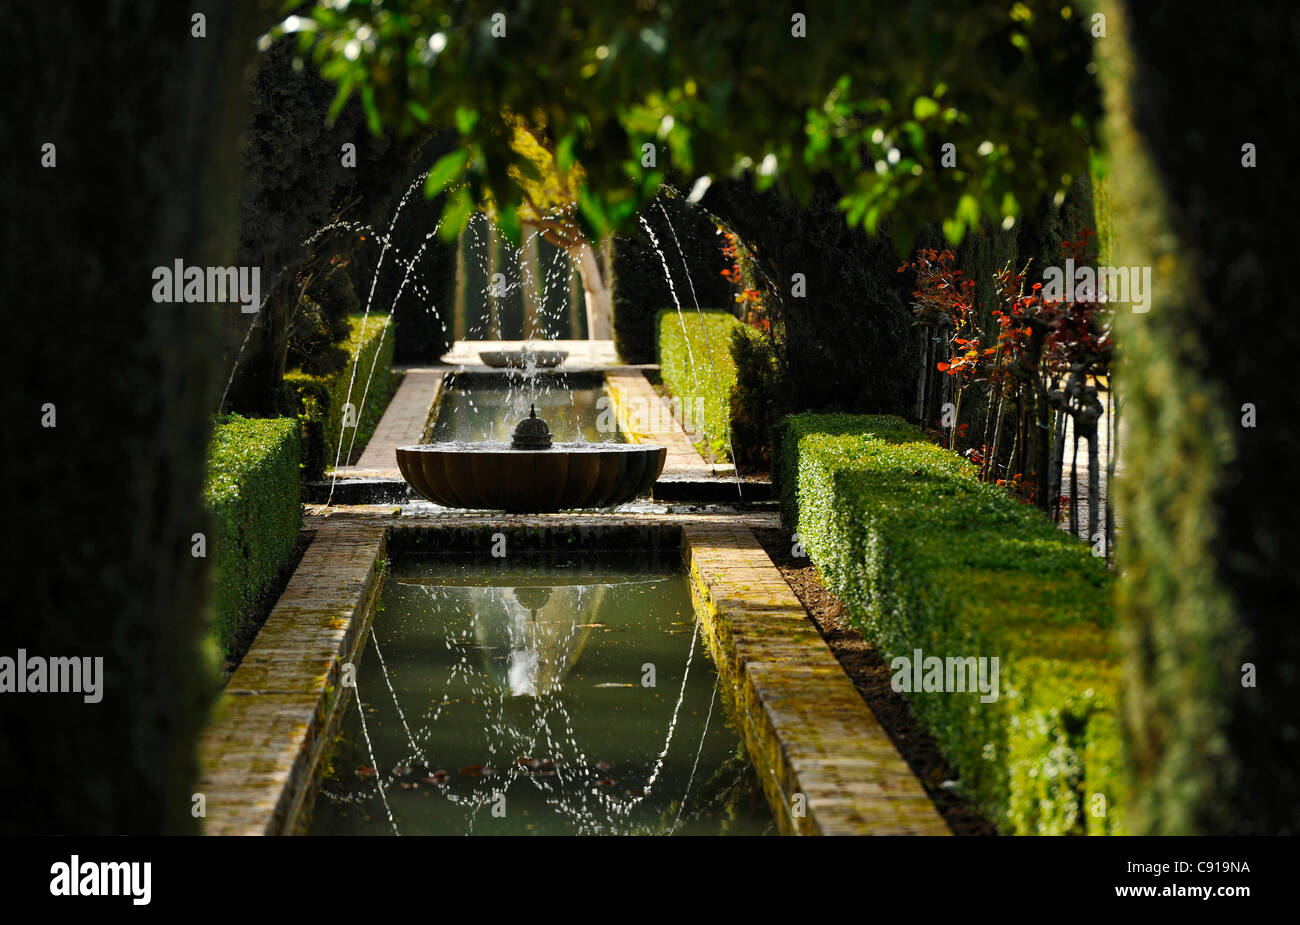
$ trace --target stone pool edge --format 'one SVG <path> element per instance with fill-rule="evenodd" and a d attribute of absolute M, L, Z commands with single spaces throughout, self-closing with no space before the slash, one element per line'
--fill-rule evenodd
<path fill-rule="evenodd" d="M 951 835 L 951 830 L 846 674 L 800 602 L 748 526 L 741 524 L 685 524 L 682 539 L 696 610 L 722 683 L 729 687 L 743 738 L 781 834 L 813 835 Z"/>
<path fill-rule="evenodd" d="M 315 538 L 261 631 L 228 685 L 200 744 L 201 779 L 197 790 L 206 800 L 203 834 L 292 834 L 303 832 L 347 695 L 339 685 L 341 666 L 357 658 L 372 619 L 392 530 L 417 532 L 525 528 L 545 534 L 575 530 L 591 539 L 603 529 L 680 529 L 680 545 L 703 634 L 742 729 L 741 735 L 781 834 L 951 834 L 949 828 L 835 658 L 813 622 L 747 524 L 722 519 L 673 515 L 610 516 L 586 518 L 539 515 L 488 517 L 403 518 L 395 507 L 319 517 Z"/>
<path fill-rule="evenodd" d="M 347 688 L 340 686 L 341 666 L 356 659 L 371 621 L 387 557 L 387 524 L 326 520 L 316 527 L 316 535 L 270 615 L 223 691 L 199 744 L 200 778 L 195 792 L 202 795 L 206 806 L 201 828 L 204 835 L 272 835 L 298 833 L 305 827 L 320 778 L 317 768 L 330 746 L 347 698 Z"/>

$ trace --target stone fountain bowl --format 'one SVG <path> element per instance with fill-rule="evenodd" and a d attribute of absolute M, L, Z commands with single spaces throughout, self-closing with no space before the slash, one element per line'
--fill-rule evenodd
<path fill-rule="evenodd" d="M 515 449 L 505 443 L 447 443 L 397 447 L 397 462 L 404 478 L 416 493 L 435 504 L 453 508 L 502 510 L 513 513 L 543 513 L 578 508 L 604 508 L 626 503 L 649 490 L 663 470 L 667 454 L 664 447 L 642 444 L 590 443 L 557 443 L 547 449 Z"/>
<path fill-rule="evenodd" d="M 568 355 L 568 351 L 538 351 L 517 350 L 513 351 L 492 351 L 480 352 L 479 356 L 483 363 L 493 368 L 527 368 L 531 363 L 540 368 L 551 368 L 559 365 Z"/>

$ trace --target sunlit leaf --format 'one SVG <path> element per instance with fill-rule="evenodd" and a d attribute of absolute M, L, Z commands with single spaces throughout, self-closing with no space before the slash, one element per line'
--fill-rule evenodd
<path fill-rule="evenodd" d="M 941 108 L 939 103 L 930 97 L 925 96 L 921 96 L 916 98 L 913 104 L 913 117 L 919 121 L 923 121 L 937 114 Z"/>
<path fill-rule="evenodd" d="M 442 192 L 450 185 L 461 178 L 469 156 L 469 151 L 465 149 L 457 149 L 441 157 L 432 167 L 427 177 L 425 185 L 425 195 L 430 198 Z"/>

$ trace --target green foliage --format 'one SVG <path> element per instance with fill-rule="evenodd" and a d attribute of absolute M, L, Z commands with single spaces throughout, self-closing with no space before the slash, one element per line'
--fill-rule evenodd
<path fill-rule="evenodd" d="M 362 308 L 353 286 L 351 276 L 342 266 L 326 268 L 312 277 L 289 319 L 287 366 L 310 369 L 314 366 L 323 367 L 322 372 L 328 371 L 331 362 L 338 362 L 332 357 L 334 345 L 347 337 L 350 332 L 349 316 Z"/>
<path fill-rule="evenodd" d="M 386 331 L 389 316 L 372 313 L 368 319 L 356 314 L 351 319 L 351 336 L 345 344 L 347 360 L 339 369 L 326 375 L 313 375 L 302 370 L 293 370 L 286 374 L 285 381 L 302 427 L 302 478 L 309 481 L 321 478 L 327 468 L 334 465 L 339 452 L 340 433 L 343 432 L 342 456 L 337 464 L 346 465 L 363 450 L 396 389 L 399 380 L 392 369 L 394 342 L 392 331 Z M 359 411 L 355 440 L 351 428 L 342 428 L 345 405 L 349 402 Z M 347 456 L 350 443 L 353 448 L 351 457 Z"/>
<path fill-rule="evenodd" d="M 664 268 L 665 259 L 683 310 L 694 311 L 694 306 L 725 305 L 734 299 L 730 285 L 720 274 L 728 264 L 721 254 L 723 240 L 707 214 L 675 196 L 661 196 L 644 214 L 655 233 L 663 253 L 662 260 L 639 224 L 627 234 L 615 237 L 612 300 L 614 342 L 619 355 L 627 364 L 656 363 L 657 314 L 666 306 L 674 305 Z"/>
<path fill-rule="evenodd" d="M 1091 45 L 1086 23 L 1065 0 L 1009 5 L 908 3 L 891 15 L 866 17 L 854 4 L 826 4 L 810 11 L 800 38 L 788 13 L 756 13 L 751 3 L 613 5 L 597 0 L 547 4 L 470 0 L 450 6 L 436 0 L 339 6 L 320 0 L 307 16 L 289 19 L 271 35 L 291 32 L 338 91 L 334 107 L 359 96 L 373 132 L 390 125 L 409 132 L 431 125 L 455 125 L 468 157 L 442 162 L 437 185 L 469 184 L 448 197 L 448 211 L 463 221 L 465 201 L 492 199 L 502 214 L 512 213 L 524 196 L 511 174 L 527 173 L 527 159 L 511 145 L 512 119 L 522 117 L 545 137 L 562 169 L 578 161 L 585 170 L 577 211 L 591 238 L 628 227 L 670 171 L 686 179 L 751 172 L 760 190 L 780 179 L 799 199 L 809 197 L 816 174 L 829 169 L 842 183 L 848 221 L 874 231 L 886 217 L 903 253 L 911 232 L 937 214 L 951 216 L 944 225 L 954 242 L 982 219 L 998 221 L 1056 192 L 1065 177 L 1082 172 L 1098 107 L 1096 87 L 1086 69 Z M 658 151 L 653 165 L 641 157 L 646 143 Z M 948 142 L 956 163 L 941 163 Z"/>
<path fill-rule="evenodd" d="M 783 420 L 776 464 L 784 521 L 797 533 L 828 587 L 843 600 L 856 626 L 872 639 L 887 662 L 920 648 L 926 656 L 1000 658 L 1000 698 L 983 704 L 976 693 L 910 693 L 908 699 L 960 775 L 960 786 L 1005 833 L 1123 832 L 1126 804 L 1120 767 L 1116 724 L 1118 676 L 1109 572 L 1085 547 L 1000 489 L 978 482 L 973 465 L 923 438 L 916 428 L 895 417 L 799 414 Z M 1094 794 L 1102 794 L 1106 814 L 1093 816 Z"/>
<path fill-rule="evenodd" d="M 1153 268 L 1155 303 L 1148 313 L 1116 312 L 1125 475 L 1115 483 L 1120 512 L 1117 558 L 1122 565 L 1119 601 L 1124 654 L 1125 737 L 1134 778 L 1133 830 L 1144 834 L 1293 835 L 1300 833 L 1300 739 L 1293 714 L 1300 699 L 1300 639 L 1294 615 L 1300 572 L 1293 510 L 1285 500 L 1285 472 L 1300 453 L 1300 402 L 1294 384 L 1295 336 L 1278 313 L 1295 290 L 1285 246 L 1300 206 L 1290 159 L 1266 159 L 1263 152 L 1291 144 L 1294 126 L 1271 115 L 1300 107 L 1300 84 L 1280 79 L 1294 60 L 1300 9 L 1288 3 L 1240 5 L 1231 16 L 1189 20 L 1158 4 L 1130 2 L 1108 7 L 1108 38 L 1098 44 L 1099 70 L 1108 95 L 1108 201 L 1114 209 L 1107 264 Z M 1261 153 L 1256 167 L 1242 165 L 1246 141 Z M 1233 139 L 1220 149 L 1201 141 L 1208 138 Z M 1244 421 L 1247 404 L 1258 416 L 1257 427 Z M 1195 45 L 1206 52 L 1189 59 L 1182 50 Z M 1214 93 L 1215 106 L 1197 105 Z M 1273 87 L 1263 96 L 1247 88 Z"/>
<path fill-rule="evenodd" d="M 736 382 L 731 392 L 729 403 L 733 447 L 739 462 L 765 467 L 771 463 L 771 449 L 775 436 L 774 431 L 785 409 L 788 398 L 783 368 L 778 359 L 774 342 L 768 334 L 743 323 L 732 330 L 731 352 L 736 369 Z"/>
<path fill-rule="evenodd" d="M 409 198 L 395 227 L 387 228 L 398 202 L 410 183 L 454 145 L 457 133 L 428 131 L 400 139 L 391 132 L 377 138 L 370 133 L 359 101 L 343 108 L 332 125 L 325 125 L 334 89 L 310 68 L 294 68 L 293 51 L 287 44 L 271 47 L 259 62 L 249 87 L 252 107 L 242 165 L 239 263 L 263 267 L 264 307 L 256 316 L 236 316 L 225 332 L 226 369 L 240 356 L 226 407 L 246 413 L 285 413 L 276 403 L 285 370 L 298 367 L 315 375 L 328 375 L 338 363 L 336 345 L 350 334 L 349 315 L 363 309 L 374 283 L 372 306 L 395 311 L 395 352 L 404 361 L 433 362 L 446 348 L 441 324 L 425 305 L 433 304 L 446 313 L 454 277 L 454 249 L 423 238 L 441 213 L 443 196 L 427 201 L 416 192 Z M 420 255 L 400 299 L 396 295 L 404 274 L 400 262 L 413 259 Z M 376 275 L 382 248 L 374 232 L 389 233 L 390 245 L 380 274 Z M 343 165 L 343 145 L 352 145 L 356 166 Z M 246 326 L 256 318 L 257 327 L 245 343 Z"/>
<path fill-rule="evenodd" d="M 430 200 L 422 198 L 417 190 L 409 197 L 398 220 L 391 230 L 391 245 L 381 272 L 378 266 L 379 247 L 370 248 L 352 267 L 368 288 L 377 273 L 371 310 L 393 311 L 393 329 L 388 333 L 394 340 L 394 360 L 400 363 L 433 364 L 452 347 L 453 313 L 456 282 L 456 242 L 426 237 L 440 219 L 445 196 Z M 456 142 L 455 132 L 444 131 L 433 134 L 408 168 L 407 180 L 417 176 Z M 389 212 L 379 220 L 388 222 L 397 202 L 380 197 L 379 201 Z M 407 277 L 404 263 L 419 256 Z"/>
<path fill-rule="evenodd" d="M 658 353 L 663 386 L 682 403 L 683 416 L 694 425 L 693 438 L 701 448 L 706 442 L 716 459 L 729 459 L 730 397 L 738 373 L 730 350 L 732 331 L 743 324 L 728 312 L 718 310 L 696 311 L 663 310 L 658 317 Z M 697 408 L 702 411 L 702 421 L 697 413 Z"/>
<path fill-rule="evenodd" d="M 299 437 L 297 423 L 291 418 L 248 419 L 232 414 L 217 421 L 209 451 L 208 474 L 204 497 L 215 524 L 207 551 L 215 566 L 212 634 L 221 652 L 228 657 L 256 628 L 249 625 L 262 598 L 291 557 L 302 521 L 299 500 Z"/>
<path fill-rule="evenodd" d="M 919 339 L 908 304 L 911 290 L 897 268 L 902 263 L 888 237 L 848 227 L 837 207 L 842 191 L 829 177 L 821 176 L 811 200 L 803 206 L 773 190 L 758 194 L 744 182 L 715 183 L 701 203 L 735 232 L 754 259 L 745 270 L 745 287 L 760 290 L 786 377 L 789 406 L 795 410 L 909 413 L 914 405 Z M 803 295 L 795 295 L 794 274 L 802 275 Z"/>

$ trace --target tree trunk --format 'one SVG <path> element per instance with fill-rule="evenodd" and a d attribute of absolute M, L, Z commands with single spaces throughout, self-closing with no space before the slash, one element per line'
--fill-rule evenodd
<path fill-rule="evenodd" d="M 469 245 L 468 240 L 468 229 L 462 231 L 457 240 L 456 253 L 456 278 L 453 313 L 453 340 L 460 340 L 465 339 L 467 326 L 466 319 L 467 303 L 466 294 L 466 275 L 467 269 L 466 250 Z"/>
<path fill-rule="evenodd" d="M 522 292 L 523 314 L 523 336 L 526 341 L 543 337 L 541 314 L 542 310 L 542 292 L 539 283 L 538 240 L 535 227 L 524 223 L 522 236 L 523 240 L 520 273 Z"/>
<path fill-rule="evenodd" d="M 1064 462 L 1065 432 L 1066 413 L 1059 409 L 1055 414 L 1052 443 L 1052 456 L 1049 464 L 1048 485 L 1048 492 L 1051 518 L 1055 524 L 1060 522 L 1060 507 L 1061 485 Z"/>
<path fill-rule="evenodd" d="M 1118 403 L 1113 387 L 1113 377 L 1108 377 L 1107 390 L 1108 413 L 1107 418 L 1107 433 L 1106 474 L 1107 472 L 1105 507 L 1106 551 L 1108 559 L 1113 556 L 1115 538 L 1114 523 L 1114 493 L 1118 443 Z"/>
<path fill-rule="evenodd" d="M 1300 831 L 1300 734 L 1294 714 L 1300 699 L 1300 637 L 1294 615 L 1300 580 L 1294 509 L 1286 500 L 1281 476 L 1300 454 L 1300 402 L 1293 381 L 1295 337 L 1279 308 L 1294 301 L 1286 255 L 1300 199 L 1292 171 L 1293 126 L 1285 114 L 1300 110 L 1300 83 L 1287 78 L 1300 28 L 1300 8 L 1280 1 L 1234 6 L 1230 15 L 1198 16 L 1175 4 L 1129 2 L 1107 5 L 1107 36 L 1095 42 L 1108 113 L 1106 129 L 1114 208 L 1112 265 L 1152 268 L 1154 297 L 1142 313 L 1119 305 L 1116 336 L 1124 351 L 1116 382 L 1124 398 L 1126 473 L 1115 487 L 1124 525 L 1118 536 L 1120 626 L 1124 657 L 1124 715 L 1134 790 L 1126 815 L 1132 832 L 1160 834 L 1295 834 Z M 1244 403 L 1255 405 L 1258 427 L 1243 426 Z M 1257 152 L 1257 167 L 1243 164 L 1246 143 Z"/>
<path fill-rule="evenodd" d="M 1089 544 L 1096 543 L 1100 531 L 1101 502 L 1100 497 L 1100 459 L 1098 449 L 1098 428 L 1095 418 L 1088 418 L 1091 425 L 1087 434 L 1088 450 L 1088 527 L 1087 540 Z"/>
<path fill-rule="evenodd" d="M 488 340 L 500 340 L 502 336 L 499 311 L 499 300 L 503 294 L 498 284 L 498 276 L 501 275 L 499 254 L 500 238 L 494 222 L 488 222 L 488 259 L 486 293 Z"/>
<path fill-rule="evenodd" d="M 1049 485 L 1050 458 L 1052 433 L 1051 428 L 1051 410 L 1046 383 L 1042 376 L 1035 376 L 1034 381 L 1035 391 L 1034 396 L 1035 420 L 1034 418 L 1035 448 L 1034 465 L 1035 469 L 1035 502 L 1039 509 L 1051 516 L 1051 507 Z"/>
<path fill-rule="evenodd" d="M 588 340 L 609 340 L 613 338 L 611 292 L 595 251 L 585 240 L 566 248 L 579 268 L 585 297 Z"/>
<path fill-rule="evenodd" d="M 1079 447 L 1079 422 L 1077 416 L 1071 416 L 1072 436 L 1070 487 L 1069 520 L 1070 531 L 1075 537 L 1079 537 L 1078 498 L 1078 478 L 1077 467 Z"/>
<path fill-rule="evenodd" d="M 275 22 L 250 1 L 207 5 L 205 38 L 190 38 L 190 13 L 162 0 L 108 0 L 92 5 L 24 4 L 5 10 L 0 33 L 12 79 L 0 115 L 0 135 L 15 156 L 1 178 L 7 212 L 0 241 L 12 274 L 7 286 L 42 311 L 26 313 L 16 358 L 16 393 L 9 393 L 17 446 L 5 462 L 19 466 L 9 522 L 8 570 L 16 596 L 0 634 L 0 652 L 12 659 L 22 647 L 29 656 L 103 658 L 101 700 L 92 704 L 75 694 L 5 694 L 0 697 L 0 777 L 11 797 L 0 819 L 2 832 L 110 834 L 193 833 L 200 821 L 190 812 L 197 773 L 196 740 L 216 689 L 210 662 L 203 656 L 210 560 L 192 555 L 193 534 L 213 535 L 203 499 L 210 420 L 220 396 L 217 306 L 157 303 L 150 298 L 154 267 L 234 265 L 238 244 L 239 140 L 246 124 L 247 86 L 257 36 Z M 56 166 L 41 167 L 41 144 L 56 144 Z M 41 426 L 46 404 L 53 407 L 56 427 Z"/>
<path fill-rule="evenodd" d="M 583 289 L 581 283 L 581 274 L 576 271 L 572 262 L 569 269 L 568 286 L 569 338 L 575 340 L 582 339 L 584 315 L 581 304 L 583 296 Z"/>

